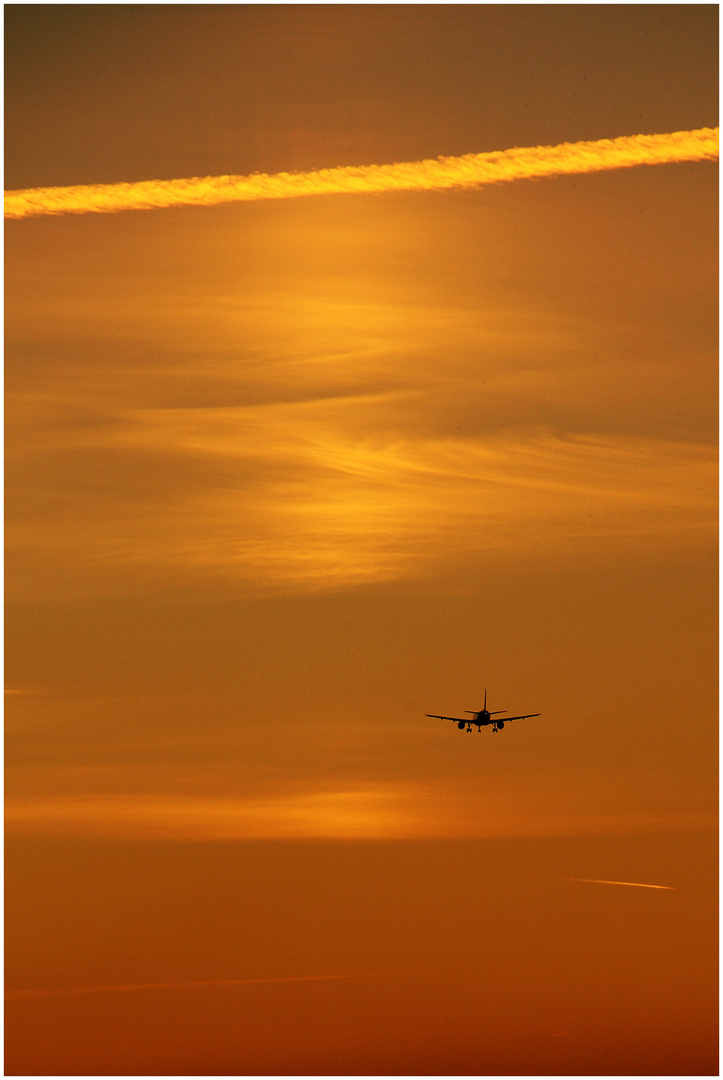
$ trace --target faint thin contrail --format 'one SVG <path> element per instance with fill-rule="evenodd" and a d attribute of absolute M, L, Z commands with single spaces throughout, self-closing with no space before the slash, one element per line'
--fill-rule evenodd
<path fill-rule="evenodd" d="M 565 878 L 564 880 L 575 882 L 628 886 L 671 891 L 677 891 L 675 887 L 653 884 L 642 883 L 622 881 L 617 881 L 601 879 L 591 879 Z"/>
<path fill-rule="evenodd" d="M 22 1000 L 38 998 L 163 989 L 177 989 L 262 984 L 344 980 L 397 974 L 401 972 L 352 973 L 351 974 L 295 976 L 243 979 L 204 980 L 96 986 L 71 987 L 44 989 L 13 990 L 5 992 L 5 1000 Z"/>
<path fill-rule="evenodd" d="M 41 215 L 100 213 L 191 205 L 207 206 L 226 202 L 286 198 L 323 194 L 437 190 L 456 188 L 473 188 L 484 184 L 532 178 L 686 161 L 713 160 L 718 158 L 718 128 L 702 128 L 696 130 L 524 148 L 385 165 L 339 167 L 309 172 L 228 176 L 16 190 L 5 193 L 5 218 L 18 218 Z"/>

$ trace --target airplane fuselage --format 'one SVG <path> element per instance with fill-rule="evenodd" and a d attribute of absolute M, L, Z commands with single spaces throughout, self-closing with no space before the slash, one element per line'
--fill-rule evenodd
<path fill-rule="evenodd" d="M 471 731 L 471 725 L 475 725 L 479 729 L 483 726 L 488 726 L 492 725 L 494 731 L 501 730 L 504 726 L 504 721 L 496 718 L 497 714 L 491 712 L 485 708 L 477 712 L 470 711 L 470 715 L 474 718 L 467 722 L 460 720 L 457 725 L 461 731 L 466 727 Z"/>

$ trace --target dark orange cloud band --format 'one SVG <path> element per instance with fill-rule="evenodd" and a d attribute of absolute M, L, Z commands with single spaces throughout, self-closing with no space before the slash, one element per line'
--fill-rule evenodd
<path fill-rule="evenodd" d="M 118 212 L 124 210 L 161 208 L 188 205 L 213 205 L 226 202 L 286 198 L 326 194 L 457 189 L 515 180 L 686 161 L 713 160 L 718 158 L 718 128 L 653 135 L 637 135 L 603 140 L 534 147 L 386 165 L 340 167 L 310 172 L 208 177 L 173 180 L 17 190 L 5 192 L 5 218 L 47 215 Z"/>

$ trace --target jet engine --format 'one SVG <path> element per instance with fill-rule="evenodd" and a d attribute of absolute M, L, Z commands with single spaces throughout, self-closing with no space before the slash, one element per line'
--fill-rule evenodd
<path fill-rule="evenodd" d="M 465 721 L 460 721 L 457 726 L 460 730 L 464 730 L 466 723 Z"/>
<path fill-rule="evenodd" d="M 504 721 L 498 721 L 496 725 L 496 726 L 498 730 L 502 730 L 504 726 Z"/>

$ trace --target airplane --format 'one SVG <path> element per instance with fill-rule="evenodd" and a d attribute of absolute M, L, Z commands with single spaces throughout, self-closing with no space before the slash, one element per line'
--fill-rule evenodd
<path fill-rule="evenodd" d="M 492 725 L 493 734 L 502 730 L 505 722 L 538 716 L 542 714 L 528 714 L 512 717 L 507 717 L 503 720 L 495 720 L 491 718 L 507 712 L 507 710 L 489 711 L 486 706 L 486 690 L 485 690 L 483 710 L 477 712 L 464 710 L 472 715 L 473 720 L 466 720 L 458 717 L 442 716 L 438 714 L 425 714 L 432 718 L 447 719 L 457 723 L 458 729 L 471 732 L 473 724 L 477 726 L 479 734 L 482 726 Z"/>

